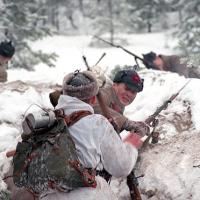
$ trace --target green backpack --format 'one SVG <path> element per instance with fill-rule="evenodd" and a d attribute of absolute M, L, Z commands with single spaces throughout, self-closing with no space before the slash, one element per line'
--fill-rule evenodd
<path fill-rule="evenodd" d="M 86 169 L 82 167 L 78 160 L 75 146 L 71 138 L 68 128 L 66 124 L 72 124 L 74 123 L 83 117 L 88 115 L 92 113 L 85 111 L 80 112 L 72 113 L 68 118 L 65 116 L 57 116 L 54 124 L 50 127 L 43 128 L 42 130 L 32 130 L 32 133 L 28 137 L 23 132 L 22 137 L 22 141 L 17 144 L 16 152 L 13 158 L 14 171 L 13 172 L 13 179 L 16 186 L 20 187 L 24 187 L 36 193 L 40 193 L 45 191 L 49 188 L 59 188 L 59 190 L 68 191 L 79 187 L 83 187 L 87 186 L 96 187 L 95 174 L 94 170 Z"/>

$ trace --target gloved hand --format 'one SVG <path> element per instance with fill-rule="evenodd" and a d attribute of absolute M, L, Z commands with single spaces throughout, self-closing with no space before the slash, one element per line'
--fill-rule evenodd
<path fill-rule="evenodd" d="M 125 124 L 124 129 L 128 131 L 135 132 L 137 134 L 142 137 L 146 135 L 149 135 L 150 133 L 150 127 L 144 122 L 139 121 L 135 121 L 127 120 L 127 122 Z"/>
<path fill-rule="evenodd" d="M 101 87 L 105 85 L 105 84 L 108 85 L 112 85 L 112 81 L 105 75 L 105 71 L 103 71 L 101 67 L 97 66 L 93 66 L 91 69 L 92 72 L 95 76 L 97 80 L 98 86 Z"/>
<path fill-rule="evenodd" d="M 106 79 L 105 75 L 104 74 L 102 69 L 100 68 L 102 67 L 96 66 L 95 66 L 91 68 L 92 73 L 94 74 L 97 80 L 98 86 L 100 87 L 105 83 Z"/>

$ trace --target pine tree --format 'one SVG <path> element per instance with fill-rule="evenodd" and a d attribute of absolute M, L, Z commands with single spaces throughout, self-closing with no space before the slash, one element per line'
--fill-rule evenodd
<path fill-rule="evenodd" d="M 29 41 L 35 41 L 44 37 L 50 35 L 50 31 L 48 27 L 44 26 L 43 21 L 45 16 L 41 15 L 44 13 L 45 5 L 42 0 L 19 0 L 15 1 L 11 0 L 3 0 L 2 4 L 4 9 L 2 9 L 0 19 L 0 23 L 2 28 L 1 30 L 7 38 L 12 40 L 16 48 L 16 52 L 13 63 L 12 67 L 17 68 L 25 68 L 32 71 L 34 65 L 40 63 L 38 62 L 43 62 L 49 65 L 49 66 L 53 66 L 51 60 L 56 58 L 55 54 L 45 54 L 41 52 L 34 52 L 30 46 Z"/>
<path fill-rule="evenodd" d="M 176 34 L 180 41 L 179 44 L 179 48 L 181 52 L 184 56 L 188 57 L 195 61 L 196 64 L 200 65 L 199 53 L 200 53 L 200 4 L 199 0 L 188 1 L 186 0 L 179 0 L 175 5 L 177 9 L 181 12 L 182 20 L 178 27 L 179 28 Z"/>
<path fill-rule="evenodd" d="M 129 17 L 133 27 L 135 27 L 136 30 L 140 31 L 146 29 L 148 33 L 149 32 L 152 32 L 152 30 L 155 24 L 160 24 L 161 22 L 160 20 L 161 18 L 166 19 L 166 15 L 170 8 L 167 0 L 150 0 L 152 1 L 146 0 L 139 0 L 141 1 L 135 0 L 127 0 L 130 5 L 129 11 L 130 17 Z M 165 21 L 164 23 L 166 24 L 167 22 Z"/>
<path fill-rule="evenodd" d="M 91 19 L 91 30 L 92 34 L 103 37 L 107 40 L 111 42 L 123 43 L 127 41 L 118 38 L 118 33 L 126 33 L 129 29 L 133 28 L 129 26 L 130 24 L 128 23 L 129 19 L 128 13 L 129 5 L 126 0 L 101 0 L 99 1 L 93 1 L 93 4 L 89 3 L 88 3 L 87 7 L 85 4 L 85 13 L 86 13 L 90 13 L 86 16 Z M 106 45 L 101 42 L 97 44 L 100 45 Z M 88 12 L 86 10 L 88 7 Z"/>

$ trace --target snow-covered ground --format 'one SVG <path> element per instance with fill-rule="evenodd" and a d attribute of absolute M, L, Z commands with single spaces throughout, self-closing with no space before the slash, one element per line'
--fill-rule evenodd
<path fill-rule="evenodd" d="M 143 199 L 162 200 L 200 200 L 200 168 L 194 166 L 200 165 L 200 123 L 200 104 L 199 102 L 200 80 L 192 79 L 190 83 L 181 92 L 175 100 L 158 117 L 160 122 L 156 130 L 160 132 L 160 139 L 158 144 L 148 146 L 140 155 L 136 170 L 136 175 L 145 174 L 139 181 Z M 43 107 L 52 108 L 47 95 L 61 84 L 64 75 L 77 69 L 86 69 L 82 60 L 82 55 L 86 56 L 91 67 L 105 51 L 106 55 L 99 65 L 108 73 L 115 65 L 134 65 L 134 58 L 119 49 L 111 48 L 102 48 L 100 49 L 88 47 L 91 37 L 81 36 L 72 37 L 56 36 L 33 44 L 35 49 L 41 49 L 47 52 L 56 52 L 59 56 L 56 64 L 56 68 L 49 68 L 41 64 L 36 67 L 36 71 L 32 72 L 28 72 L 24 70 L 8 70 L 9 81 L 4 84 L 0 84 L 0 182 L 0 191 L 6 189 L 6 186 L 2 179 L 10 164 L 11 160 L 6 158 L 5 153 L 9 150 L 14 149 L 18 140 L 20 140 L 21 123 L 24 113 L 31 104 L 37 104 Z M 156 108 L 178 91 L 188 80 L 174 73 L 156 71 L 143 69 L 139 73 L 145 80 L 144 91 L 138 95 L 135 101 L 126 109 L 125 114 L 130 118 L 134 120 L 144 120 L 156 110 Z M 159 53 L 168 54 L 172 53 L 172 49 L 166 47 L 171 45 L 170 39 L 167 42 L 165 34 L 149 34 L 125 36 L 130 44 L 126 48 L 141 56 L 142 53 L 146 53 L 152 50 Z M 120 200 L 130 199 L 128 189 L 126 185 L 126 180 L 114 180 L 111 183 L 111 187 L 118 196 Z"/>

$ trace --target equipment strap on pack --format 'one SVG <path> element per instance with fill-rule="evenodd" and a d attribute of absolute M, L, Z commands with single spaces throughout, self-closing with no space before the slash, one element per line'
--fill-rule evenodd
<path fill-rule="evenodd" d="M 73 113 L 68 116 L 65 116 L 64 119 L 68 127 L 71 126 L 82 118 L 88 115 L 93 114 L 89 111 L 82 110 L 82 111 L 73 112 Z"/>
<path fill-rule="evenodd" d="M 92 169 L 88 169 L 83 167 L 80 163 L 79 161 L 72 161 L 70 160 L 68 161 L 71 166 L 72 167 L 78 171 L 82 176 L 84 180 L 84 183 L 86 187 L 91 187 L 96 188 L 97 184 L 95 178 L 96 174 L 96 170 Z"/>

